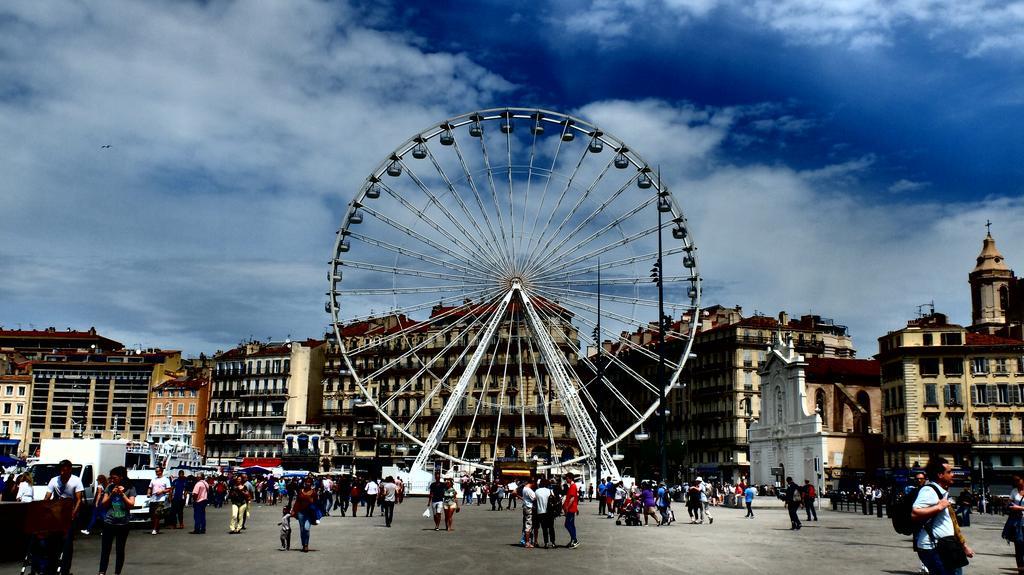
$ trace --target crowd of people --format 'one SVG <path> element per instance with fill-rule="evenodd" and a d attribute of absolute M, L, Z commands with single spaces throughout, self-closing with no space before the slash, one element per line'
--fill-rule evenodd
<path fill-rule="evenodd" d="M 792 530 L 802 529 L 799 511 L 803 508 L 807 521 L 818 521 L 816 487 L 806 479 L 801 486 L 790 476 L 782 487 L 705 483 L 701 477 L 681 486 L 649 481 L 629 485 L 607 478 L 587 487 L 570 472 L 560 476 L 485 481 L 466 475 L 457 481 L 437 474 L 428 488 L 427 507 L 422 515 L 433 518 L 434 530 L 455 531 L 455 518 L 465 505 L 490 505 L 491 511 L 520 510 L 520 545 L 526 548 L 555 548 L 558 540 L 556 522 L 562 516 L 570 549 L 580 545 L 575 525 L 581 499 L 598 499 L 598 514 L 625 526 L 667 526 L 674 523 L 673 500 L 685 503 L 691 524 L 714 523 L 713 509 L 721 504 L 746 508 L 746 518 L 754 518 L 752 501 L 759 496 L 775 496 L 787 507 Z M 181 470 L 171 479 L 158 468 L 146 487 L 151 535 L 159 535 L 163 528 L 184 529 L 184 508 L 193 506 L 193 534 L 206 534 L 206 506 L 231 506 L 228 534 L 242 534 L 254 505 L 280 506 L 280 549 L 290 550 L 293 525 L 298 527 L 303 552 L 309 550 L 311 528 L 330 515 L 358 517 L 373 517 L 378 508 L 387 528 L 392 526 L 395 506 L 405 499 L 406 486 L 401 477 L 376 478 L 345 475 L 310 475 L 289 478 L 239 473 L 206 477 L 202 472 L 191 477 Z M 850 497 L 886 505 L 890 516 L 904 513 L 914 529 L 900 532 L 911 534 L 921 573 L 958 575 L 974 554 L 962 530 L 970 525 L 971 510 L 992 497 L 987 493 L 977 497 L 967 488 L 954 499 L 950 492 L 953 482 L 952 465 L 940 458 L 933 458 L 908 486 L 898 491 L 870 485 L 845 493 L 826 491 L 822 498 Z M 114 573 L 120 574 L 124 566 L 132 513 L 140 493 L 122 465 L 97 478 L 98 488 L 91 502 L 82 501 L 85 488 L 67 459 L 59 464 L 59 473 L 46 486 L 44 499 L 69 500 L 74 520 L 85 510 L 83 536 L 101 530 L 99 574 L 106 575 L 114 554 Z M 71 571 L 76 528 L 59 535 L 32 539 L 33 571 L 42 574 Z M 1008 515 L 1001 535 L 1014 546 L 1018 573 L 1024 573 L 1024 478 L 1013 477 L 1013 487 L 1002 510 Z M 0 478 L 0 492 L 5 501 L 32 502 L 33 494 L 31 474 Z M 979 509 L 992 509 L 983 503 Z"/>

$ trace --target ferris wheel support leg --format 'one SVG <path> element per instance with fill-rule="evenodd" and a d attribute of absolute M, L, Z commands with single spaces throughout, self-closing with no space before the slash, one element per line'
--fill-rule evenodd
<path fill-rule="evenodd" d="M 604 468 L 614 477 L 619 476 L 616 464 L 605 446 L 597 454 L 597 426 L 587 413 L 577 390 L 571 381 L 568 372 L 565 368 L 562 356 L 547 330 L 546 325 L 537 312 L 529 295 L 519 289 L 527 321 L 538 342 L 541 354 L 545 361 L 551 377 L 555 384 L 555 393 L 558 397 L 582 452 L 594 458 L 600 457 Z"/>
<path fill-rule="evenodd" d="M 504 315 L 515 292 L 511 288 L 498 305 L 496 310 L 486 327 L 484 333 L 471 358 L 426 439 L 412 466 L 411 470 L 426 470 L 426 464 L 443 437 L 468 388 L 470 380 L 475 374 L 488 348 L 491 341 L 502 322 Z"/>

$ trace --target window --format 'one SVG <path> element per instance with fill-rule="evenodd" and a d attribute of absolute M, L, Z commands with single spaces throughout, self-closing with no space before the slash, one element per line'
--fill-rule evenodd
<path fill-rule="evenodd" d="M 981 437 L 986 437 L 990 434 L 989 419 L 990 419 L 988 415 L 982 415 L 976 417 L 978 433 Z"/>
<path fill-rule="evenodd" d="M 927 423 L 928 441 L 934 442 L 938 442 L 938 418 L 935 416 L 927 416 Z"/>
<path fill-rule="evenodd" d="M 963 358 L 943 358 L 943 371 L 946 376 L 962 376 L 964 372 Z"/>
<path fill-rule="evenodd" d="M 750 391 L 753 390 L 752 372 L 748 371 L 744 371 L 744 390 Z"/>
<path fill-rule="evenodd" d="M 992 404 L 993 403 L 997 403 L 999 398 L 997 386 L 993 385 L 987 385 L 986 388 L 986 403 Z"/>
<path fill-rule="evenodd" d="M 163 415 L 163 404 L 158 403 L 156 406 L 156 415 L 159 415 L 157 416 Z"/>
<path fill-rule="evenodd" d="M 938 405 L 936 384 L 925 384 L 925 406 L 936 406 Z"/>
<path fill-rule="evenodd" d="M 24 408 L 25 408 L 24 404 L 20 404 L 16 405 L 16 411 L 15 409 L 16 414 L 20 415 L 24 414 Z"/>
<path fill-rule="evenodd" d="M 923 345 L 926 346 L 932 346 L 933 344 L 933 335 L 930 333 L 924 333 L 923 335 L 922 333 Z"/>
<path fill-rule="evenodd" d="M 1000 435 L 1007 436 L 1011 434 L 1011 416 L 998 416 L 999 433 Z"/>
<path fill-rule="evenodd" d="M 962 338 L 959 332 L 953 333 L 941 333 L 941 341 L 942 345 L 962 345 Z"/>
<path fill-rule="evenodd" d="M 1009 403 L 1009 385 L 1005 384 L 1000 384 L 997 386 L 997 402 L 1001 404 L 1005 404 Z"/>
<path fill-rule="evenodd" d="M 1010 384 L 1010 402 L 1013 404 L 1018 405 L 1022 403 L 1022 398 L 1024 398 L 1024 385 L 1020 384 Z"/>
<path fill-rule="evenodd" d="M 973 358 L 972 363 L 972 373 L 977 374 L 988 374 L 988 358 Z"/>
<path fill-rule="evenodd" d="M 22 432 L 22 422 L 20 421 L 15 421 L 14 424 L 14 431 L 16 434 Z"/>
<path fill-rule="evenodd" d="M 961 388 L 959 384 L 950 384 L 945 386 L 944 387 L 944 401 L 947 406 L 957 406 L 962 405 L 962 401 Z"/>
<path fill-rule="evenodd" d="M 3 407 L 3 414 L 7 415 L 11 413 L 12 411 L 12 404 L 10 403 L 5 403 Z"/>
<path fill-rule="evenodd" d="M 5 394 L 9 396 L 14 395 L 14 386 L 12 385 L 8 385 L 5 389 Z"/>
<path fill-rule="evenodd" d="M 183 415 L 184 413 L 184 404 L 182 403 L 178 403 L 177 406 L 177 415 Z"/>
<path fill-rule="evenodd" d="M 1008 362 L 1007 358 L 995 358 L 995 367 L 994 372 L 997 374 L 1008 374 L 1008 368 L 1007 366 Z"/>
<path fill-rule="evenodd" d="M 26 387 L 24 386 L 19 386 L 18 391 L 18 395 L 20 396 L 24 396 L 26 393 Z"/>
<path fill-rule="evenodd" d="M 919 361 L 919 367 L 920 375 L 925 377 L 932 376 L 937 376 L 939 373 L 939 362 L 938 358 L 921 358 Z"/>
<path fill-rule="evenodd" d="M 192 403 L 189 407 L 189 415 L 191 416 L 195 416 L 196 414 L 196 404 Z"/>
<path fill-rule="evenodd" d="M 963 415 L 957 414 L 949 416 L 952 437 L 953 441 L 960 441 L 963 433 Z"/>

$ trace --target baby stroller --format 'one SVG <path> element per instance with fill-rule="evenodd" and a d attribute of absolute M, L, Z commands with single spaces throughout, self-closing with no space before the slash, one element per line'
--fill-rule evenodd
<path fill-rule="evenodd" d="M 68 499 L 41 501 L 16 505 L 24 505 L 24 515 L 21 522 L 21 529 L 28 539 L 26 552 L 21 571 L 22 575 L 27 572 L 38 573 L 44 570 L 43 565 L 50 562 L 46 570 L 55 571 L 58 575 L 62 572 L 63 550 L 55 552 L 51 547 L 56 547 L 60 538 L 68 533 L 72 525 L 72 501 Z M 51 549 L 43 544 L 48 541 Z"/>
<path fill-rule="evenodd" d="M 642 526 L 641 515 L 642 512 L 640 502 L 631 498 L 627 498 L 620 507 L 618 518 L 616 520 L 616 525 L 623 525 L 623 521 L 626 526 Z"/>

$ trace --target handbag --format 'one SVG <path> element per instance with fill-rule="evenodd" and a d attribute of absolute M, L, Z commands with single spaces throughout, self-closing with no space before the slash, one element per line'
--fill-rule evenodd
<path fill-rule="evenodd" d="M 1005 540 L 1012 542 L 1024 542 L 1024 533 L 1022 529 L 1022 518 L 1020 514 L 1011 514 L 1007 519 L 1003 527 L 1001 536 Z"/>
<path fill-rule="evenodd" d="M 943 566 L 949 569 L 956 569 L 968 565 L 969 561 L 963 548 L 956 536 L 947 536 L 938 539 L 935 546 L 936 550 L 942 561 Z"/>
<path fill-rule="evenodd" d="M 423 517 L 427 518 L 431 518 L 433 514 L 432 515 L 432 510 L 430 506 L 429 506 L 424 509 L 424 510 L 422 514 Z"/>

